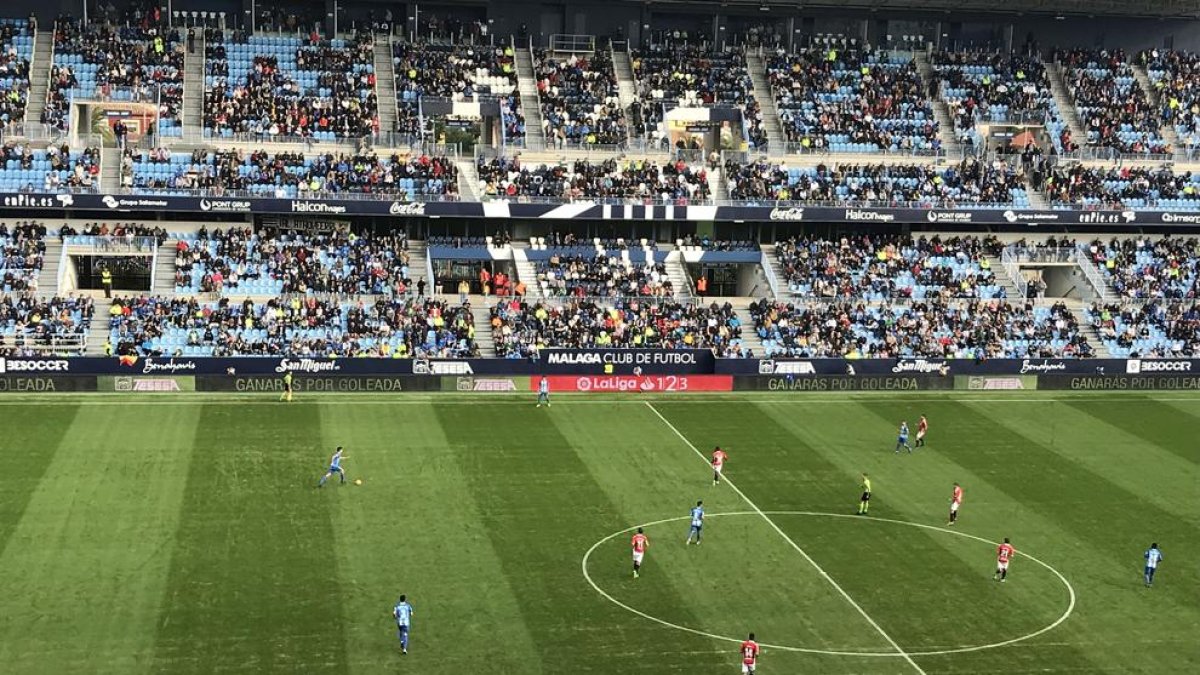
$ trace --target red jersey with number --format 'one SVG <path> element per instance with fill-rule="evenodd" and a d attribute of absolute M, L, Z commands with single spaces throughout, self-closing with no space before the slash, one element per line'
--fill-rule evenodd
<path fill-rule="evenodd" d="M 759 646 L 754 640 L 745 640 L 742 644 L 740 649 L 743 663 L 752 666 L 756 664 L 756 660 L 759 652 Z"/>
<path fill-rule="evenodd" d="M 926 419 L 922 417 L 918 424 L 918 432 L 923 433 L 927 431 L 928 425 Z"/>
<path fill-rule="evenodd" d="M 953 503 L 961 504 L 963 497 L 963 491 L 960 486 L 956 486 L 953 491 L 952 500 Z"/>
<path fill-rule="evenodd" d="M 712 465 L 715 467 L 721 467 L 727 458 L 727 454 L 722 450 L 717 450 L 713 452 L 712 459 Z"/>
<path fill-rule="evenodd" d="M 1009 544 L 1005 543 L 1000 545 L 997 552 L 998 562 L 1007 563 L 1012 555 L 1015 553 L 1014 548 Z"/>
<path fill-rule="evenodd" d="M 634 552 L 640 553 L 644 552 L 648 543 L 648 539 L 644 534 L 638 533 L 633 536 L 631 541 L 632 547 Z"/>

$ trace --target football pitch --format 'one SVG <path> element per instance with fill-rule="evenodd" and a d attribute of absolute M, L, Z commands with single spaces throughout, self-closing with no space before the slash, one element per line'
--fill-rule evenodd
<path fill-rule="evenodd" d="M 0 673 L 30 673 L 647 673 L 728 674 L 740 672 L 737 644 L 752 631 L 763 646 L 758 673 L 1185 673 L 1200 669 L 1200 395 L 1127 393 L 963 395 L 738 395 L 555 397 L 553 408 L 535 408 L 531 397 L 316 395 L 283 405 L 269 395 L 157 398 L 90 395 L 0 399 L 5 422 L 0 487 Z M 894 454 L 896 427 L 923 414 L 930 422 L 929 444 L 913 453 Z M 410 654 L 401 656 L 390 612 L 402 592 L 415 607 Z M 346 446 L 348 483 L 315 488 L 337 445 Z M 1009 536 L 1017 551 L 1006 583 L 993 582 L 996 542 Z M 629 539 L 639 525 L 651 541 L 640 579 L 632 576 Z M 1153 588 L 1142 585 L 1142 554 L 1155 541 L 1166 556 Z M 685 546 L 689 510 L 700 499 L 708 513 L 701 546 Z M 728 451 L 727 482 L 714 487 L 707 457 L 716 444 Z M 947 527 L 949 496 L 956 480 L 966 492 L 957 525 Z M 869 516 L 856 516 L 863 471 L 874 484 Z"/>

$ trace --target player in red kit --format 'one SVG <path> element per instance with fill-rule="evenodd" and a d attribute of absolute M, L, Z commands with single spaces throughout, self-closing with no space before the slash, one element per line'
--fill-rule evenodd
<path fill-rule="evenodd" d="M 997 550 L 997 570 L 994 579 L 1003 582 L 1006 580 L 1007 572 L 1010 560 L 1015 554 L 1015 549 L 1011 545 L 1007 536 Z"/>
<path fill-rule="evenodd" d="M 924 439 L 928 429 L 928 423 L 926 418 L 923 414 L 918 421 L 915 447 L 919 448 L 925 446 L 925 441 Z"/>
<path fill-rule="evenodd" d="M 950 503 L 949 525 L 955 525 L 957 518 L 957 514 L 963 498 L 963 491 L 960 485 L 956 482 L 954 486 Z"/>
<path fill-rule="evenodd" d="M 633 568 L 633 574 L 634 578 L 639 577 L 641 564 L 642 564 L 646 550 L 648 546 L 648 538 L 643 534 L 643 529 L 639 527 L 636 533 L 631 539 Z"/>
<path fill-rule="evenodd" d="M 743 641 L 740 648 L 740 652 L 742 660 L 742 671 L 743 675 L 752 675 L 755 671 L 757 660 L 759 653 L 759 646 L 756 642 L 754 633 L 750 633 L 747 640 Z"/>
<path fill-rule="evenodd" d="M 713 484 L 714 486 L 719 484 L 723 469 L 723 465 L 729 456 L 718 445 L 713 452 L 711 461 L 713 469 Z"/>

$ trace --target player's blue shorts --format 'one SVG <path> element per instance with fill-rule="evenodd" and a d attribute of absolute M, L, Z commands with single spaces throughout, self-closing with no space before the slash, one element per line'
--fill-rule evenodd
<path fill-rule="evenodd" d="M 411 627 L 407 624 L 397 623 L 397 627 L 399 632 L 403 634 L 408 632 Z"/>
<path fill-rule="evenodd" d="M 898 437 L 898 441 L 896 441 L 900 444 L 906 444 L 908 441 L 908 436 L 906 436 L 902 435 Z"/>
<path fill-rule="evenodd" d="M 690 529 L 690 533 L 699 533 L 702 529 L 702 525 L 691 525 Z"/>
<path fill-rule="evenodd" d="M 342 468 L 340 466 L 332 465 L 331 465 L 329 469 L 329 473 L 333 474 L 334 473 L 339 473 L 339 474 L 343 472 Z"/>

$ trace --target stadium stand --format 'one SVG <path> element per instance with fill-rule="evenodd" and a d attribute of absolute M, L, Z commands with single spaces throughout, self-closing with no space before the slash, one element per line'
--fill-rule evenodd
<path fill-rule="evenodd" d="M 1080 115 L 1080 120 L 1088 134 L 1087 143 L 1127 154 L 1171 154 L 1171 149 L 1159 132 L 1159 114 L 1152 106 L 1136 80 L 1128 59 L 1122 50 L 1100 51 L 1075 49 L 1055 51 L 1054 58 L 1064 65 L 1064 77 Z"/>
<path fill-rule="evenodd" d="M 74 151 L 67 145 L 37 148 L 15 141 L 11 141 L 0 147 L 0 191 L 28 192 L 90 191 L 98 187 L 100 167 L 100 150 L 96 148 L 85 148 L 81 151 Z"/>
<path fill-rule="evenodd" d="M 613 145 L 624 142 L 628 136 L 623 113 L 618 94 L 618 85 L 611 57 L 604 51 L 597 51 L 587 56 L 551 54 L 541 49 L 534 51 L 536 77 L 545 136 L 551 144 L 561 148 L 570 145 Z"/>
<path fill-rule="evenodd" d="M 988 163 L 969 158 L 947 168 L 928 165 L 826 165 L 789 167 L 786 163 L 761 160 L 747 164 L 727 162 L 725 169 L 729 197 L 736 200 L 789 202 L 865 206 L 910 206 L 957 208 L 1029 208 L 1029 199 L 1022 174 L 1001 159 Z"/>
<path fill-rule="evenodd" d="M 997 255 L 1002 245 L 994 238 L 954 237 L 943 240 L 939 236 L 914 238 L 906 235 L 860 235 L 837 240 L 814 238 L 794 238 L 776 243 L 776 254 L 782 266 L 785 281 L 792 293 L 821 298 L 860 298 L 871 301 L 885 301 L 890 299 L 965 298 L 998 299 L 1004 297 L 1004 289 L 996 283 L 987 255 Z"/>
<path fill-rule="evenodd" d="M 8 355 L 34 355 L 44 352 L 35 346 L 51 347 L 58 345 L 72 345 L 66 350 L 73 353 L 82 353 L 82 345 L 88 331 L 94 310 L 94 301 L 87 297 L 60 297 L 42 298 L 28 291 L 15 296 L 7 295 L 0 297 L 0 334 L 13 340 L 14 346 Z M 61 342 L 59 338 L 67 338 L 68 342 Z"/>
<path fill-rule="evenodd" d="M 164 148 L 146 152 L 129 150 L 125 154 L 128 169 L 125 180 L 126 186 L 147 191 L 164 191 L 185 194 L 199 189 L 214 194 L 249 193 L 258 196 L 295 197 L 354 194 L 371 195 L 407 200 L 451 200 L 458 198 L 458 171 L 453 161 L 446 157 L 425 155 L 380 157 L 372 153 L 306 155 L 302 152 L 272 153 L 262 150 L 247 152 L 240 150 L 215 151 L 197 150 L 191 153 L 173 153 Z"/>
<path fill-rule="evenodd" d="M 932 299 L 926 302 L 876 304 L 860 302 L 838 302 L 801 306 L 764 299 L 751 305 L 750 311 L 766 354 L 800 357 L 894 358 L 903 357 L 964 358 L 1087 357 L 1093 352 L 1072 313 L 1062 303 L 1047 307 L 1029 305 L 1019 306 L 1002 301 Z"/>
<path fill-rule="evenodd" d="M 1103 304 L 1093 303 L 1087 311 L 1087 316 L 1111 355 L 1120 358 L 1168 358 L 1195 357 L 1200 354 L 1200 308 L 1193 299 L 1168 301 L 1157 299 L 1144 304 L 1124 305 L 1113 303 Z"/>
<path fill-rule="evenodd" d="M 229 295 L 275 295 L 295 293 L 378 294 L 405 294 L 410 284 L 407 239 L 402 232 L 371 236 L 340 232 L 325 234 L 280 234 L 269 229 L 258 231 L 236 227 L 223 231 L 217 230 L 210 234 L 207 230 L 179 235 L 175 259 L 177 293 L 214 292 Z"/>
<path fill-rule="evenodd" d="M 189 298 L 167 298 L 136 296 L 115 299 L 110 310 L 110 341 L 119 353 L 153 356 L 226 356 L 249 355 L 332 356 L 396 358 L 424 357 L 459 358 L 477 355 L 471 311 L 466 307 L 450 307 L 446 302 L 430 299 L 380 298 L 373 301 L 337 302 L 308 297 L 276 298 L 263 303 L 225 299 L 212 303 Z"/>
<path fill-rule="evenodd" d="M 767 74 L 787 140 L 803 151 L 815 150 L 864 153 L 893 152 L 935 154 L 942 148 L 932 107 L 913 60 L 896 52 L 812 50 L 788 54 L 779 49 L 767 62 Z"/>
<path fill-rule="evenodd" d="M 1080 165 L 1057 169 L 1047 178 L 1044 188 L 1053 207 L 1063 209 L 1075 208 L 1094 209 L 1131 209 L 1197 210 L 1200 206 L 1200 177 L 1190 172 L 1176 173 L 1169 168 L 1144 168 L 1125 166 L 1105 169 Z"/>
<path fill-rule="evenodd" d="M 675 291 L 664 265 L 660 262 L 634 262 L 619 255 L 581 254 L 560 253 L 556 251 L 546 260 L 536 262 L 537 282 L 547 296 L 604 297 L 672 297 Z"/>
<path fill-rule="evenodd" d="M 368 32 L 360 32 L 351 40 L 304 40 L 294 37 L 232 33 L 227 40 L 224 30 L 208 29 L 206 47 L 205 103 L 203 121 L 206 136 L 228 138 L 245 133 L 261 138 L 304 136 L 319 141 L 330 141 L 340 138 L 359 138 L 376 133 L 379 125 L 373 58 L 373 36 Z"/>
<path fill-rule="evenodd" d="M 74 89 L 84 95 L 119 100 L 157 101 L 159 112 L 157 128 L 148 131 L 165 137 L 182 136 L 183 52 L 179 32 L 146 15 L 137 24 L 120 26 L 94 21 L 84 24 L 81 20 L 66 16 L 55 21 L 54 44 L 54 63 L 42 122 L 63 130 L 70 129 L 70 100 Z"/>
<path fill-rule="evenodd" d="M 514 54 L 511 46 L 498 47 L 431 44 L 395 43 L 393 47 L 393 65 L 396 79 L 397 107 L 397 131 L 404 134 L 420 134 L 420 98 L 424 96 L 459 100 L 496 99 L 500 105 L 505 138 L 513 140 L 525 137 L 525 120 L 521 113 Z"/>
<path fill-rule="evenodd" d="M 694 168 L 682 160 L 660 164 L 653 160 L 643 159 L 621 161 L 610 159 L 595 163 L 583 160 L 555 165 L 538 164 L 531 166 L 524 165 L 519 156 L 512 158 L 478 159 L 476 168 L 480 181 L 479 193 L 486 198 L 534 199 L 539 198 L 572 200 L 581 199 L 594 199 L 611 203 L 641 203 L 656 200 L 680 204 L 697 203 L 710 199 L 711 194 L 706 169 Z"/>
<path fill-rule="evenodd" d="M 1145 299 L 1164 298 L 1179 299 L 1196 297 L 1198 276 L 1200 272 L 1200 242 L 1195 238 L 1169 237 L 1153 240 L 1143 237 L 1129 239 L 1095 240 L 1086 246 L 1085 251 L 1091 261 L 1103 270 L 1108 283 L 1119 297 L 1127 299 Z"/>
<path fill-rule="evenodd" d="M 1188 149 L 1193 150 L 1200 146 L 1200 56 L 1192 52 L 1156 49 L 1141 52 L 1138 58 L 1145 68 L 1158 97 L 1162 122 L 1173 126 L 1180 139 Z"/>
<path fill-rule="evenodd" d="M 983 148 L 983 138 L 976 128 L 975 121 L 1045 123 L 1058 151 L 1063 152 L 1063 125 L 1044 64 L 1036 58 L 987 52 L 956 52 L 940 51 L 933 54 L 932 61 L 938 78 L 940 95 L 950 106 L 957 138 Z"/>
<path fill-rule="evenodd" d="M 0 18 L 0 133 L 13 126 L 24 122 L 28 100 L 30 84 L 30 61 L 33 55 L 33 35 L 27 20 Z"/>
<path fill-rule="evenodd" d="M 738 49 L 710 50 L 700 46 L 681 44 L 672 45 L 659 44 L 631 52 L 631 63 L 638 86 L 640 121 L 634 131 L 640 137 L 651 136 L 656 144 L 662 144 L 667 137 L 660 126 L 666 111 L 677 106 L 693 107 L 705 105 L 722 104 L 741 108 L 747 122 L 747 136 L 752 147 L 765 147 L 767 137 L 762 125 L 761 104 L 753 97 L 753 83 L 747 70 L 745 54 Z"/>
<path fill-rule="evenodd" d="M 37 278 L 43 266 L 46 249 L 46 228 L 42 223 L 31 221 L 13 223 L 12 228 L 0 222 L 0 273 L 3 283 L 2 290 L 6 293 L 37 290 Z"/>
<path fill-rule="evenodd" d="M 528 358 L 544 347 L 593 348 L 711 348 L 719 355 L 729 357 L 750 356 L 740 345 L 741 325 L 731 305 L 703 305 L 666 300 L 652 301 L 633 299 L 604 304 L 583 300 L 557 305 L 538 303 L 531 305 L 517 298 L 499 303 L 491 309 L 491 321 L 496 355 L 505 358 Z"/>

